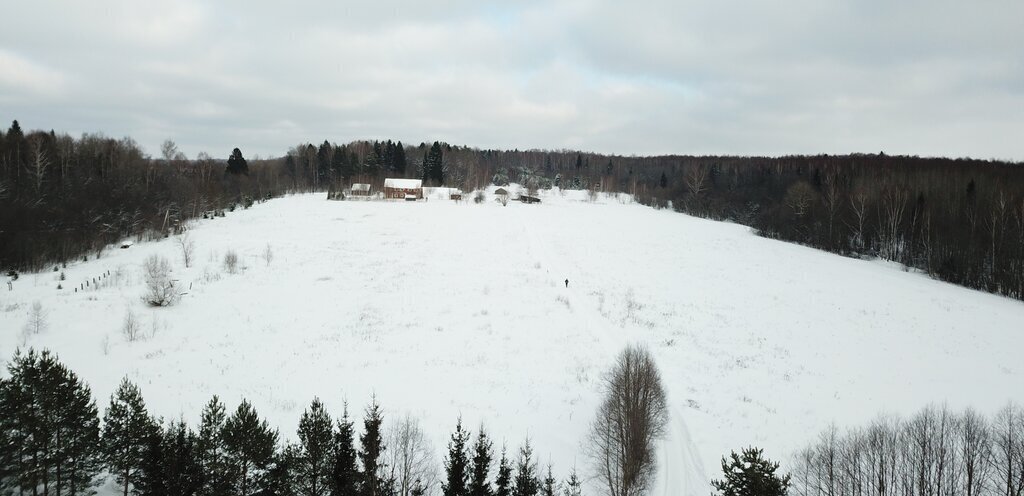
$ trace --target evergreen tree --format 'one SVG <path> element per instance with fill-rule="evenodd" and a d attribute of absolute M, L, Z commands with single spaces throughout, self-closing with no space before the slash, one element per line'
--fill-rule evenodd
<path fill-rule="evenodd" d="M 443 154 L 440 143 L 435 141 L 426 154 L 424 160 L 424 179 L 431 182 L 435 185 L 440 186 L 444 184 L 445 172 L 443 162 Z"/>
<path fill-rule="evenodd" d="M 226 173 L 233 175 L 248 175 L 249 171 L 247 162 L 243 156 L 239 148 L 234 148 L 227 162 Z"/>
<path fill-rule="evenodd" d="M 248 496 L 259 491 L 263 476 L 273 460 L 278 435 L 276 431 L 271 430 L 265 420 L 260 420 L 257 413 L 248 401 L 243 400 L 232 416 L 226 419 L 223 428 L 223 440 L 231 474 L 233 475 L 233 493 L 242 496 Z"/>
<path fill-rule="evenodd" d="M 519 458 L 516 467 L 514 496 L 536 496 L 540 488 L 540 481 L 537 475 L 537 468 L 536 463 L 533 459 L 533 451 L 528 438 L 524 445 L 520 450 Z"/>
<path fill-rule="evenodd" d="M 0 494 L 6 488 L 12 490 L 35 490 L 41 487 L 44 493 L 91 494 L 101 463 L 99 456 L 99 416 L 90 389 L 83 383 L 53 355 L 46 351 L 40 353 L 30 350 L 27 354 L 17 353 L 8 365 L 9 379 L 0 381 Z"/>
<path fill-rule="evenodd" d="M 302 415 L 298 429 L 299 444 L 297 448 L 294 466 L 294 475 L 299 494 L 305 496 L 324 496 L 329 492 L 332 465 L 331 460 L 334 442 L 332 438 L 332 420 L 319 399 L 314 399 L 309 407 Z"/>
<path fill-rule="evenodd" d="M 111 398 L 110 404 L 105 413 L 102 440 L 104 453 L 109 469 L 123 489 L 124 496 L 128 495 L 130 486 L 137 484 L 137 475 L 142 469 L 148 446 L 149 436 L 152 431 L 154 422 L 149 416 L 139 388 L 125 378 Z"/>
<path fill-rule="evenodd" d="M 779 477 L 776 473 L 780 463 L 763 458 L 763 450 L 751 447 L 743 450 L 741 456 L 733 451 L 728 461 L 723 457 L 721 465 L 724 479 L 712 481 L 712 487 L 720 492 L 721 496 L 786 496 L 790 483 L 790 476 Z"/>
<path fill-rule="evenodd" d="M 384 467 L 382 456 L 384 449 L 381 433 L 381 428 L 383 420 L 383 415 L 380 407 L 375 400 L 366 408 L 364 419 L 364 431 L 360 438 L 360 449 L 358 456 L 362 466 L 361 478 L 359 489 L 360 496 L 383 496 L 387 494 L 388 485 L 387 480 L 383 477 Z"/>
<path fill-rule="evenodd" d="M 582 496 L 582 483 L 578 476 L 575 468 L 574 467 L 569 477 L 565 482 L 563 486 L 563 496 Z"/>
<path fill-rule="evenodd" d="M 662 188 L 666 188 L 668 184 L 667 176 L 666 175 L 664 171 L 663 171 L 660 178 L 660 187 Z"/>
<path fill-rule="evenodd" d="M 183 419 L 170 424 L 164 432 L 163 444 L 164 472 L 164 486 L 169 496 L 192 496 L 199 495 L 203 487 L 202 467 L 198 436 L 187 426 Z"/>
<path fill-rule="evenodd" d="M 541 496 L 556 496 L 557 490 L 557 486 L 556 479 L 554 478 L 551 464 L 549 463 L 547 467 L 547 472 L 546 476 L 543 481 L 543 484 L 541 488 Z"/>
<path fill-rule="evenodd" d="M 482 424 L 473 448 L 472 471 L 470 479 L 468 495 L 473 496 L 492 496 L 493 492 L 490 483 L 488 482 L 489 474 L 493 460 L 493 444 L 488 437 Z"/>
<path fill-rule="evenodd" d="M 198 439 L 198 456 L 200 464 L 202 488 L 200 492 L 203 496 L 217 496 L 230 493 L 231 480 L 223 436 L 223 430 L 226 419 L 226 408 L 216 395 L 205 406 L 202 413 L 200 429 Z"/>
<path fill-rule="evenodd" d="M 165 461 L 163 438 L 163 430 L 157 422 L 153 422 L 147 429 L 143 439 L 145 444 L 144 450 L 139 470 L 134 482 L 133 493 L 139 496 L 169 496 L 166 486 Z"/>
<path fill-rule="evenodd" d="M 331 169 L 333 177 L 346 182 L 351 176 L 351 171 L 349 167 L 348 156 L 347 152 L 344 147 L 339 146 L 335 146 L 332 155 Z"/>
<path fill-rule="evenodd" d="M 503 447 L 501 456 L 495 481 L 495 485 L 494 496 L 511 496 L 513 493 L 513 482 L 512 478 L 513 470 L 511 464 L 506 455 L 506 449 Z"/>
<path fill-rule="evenodd" d="M 407 168 L 407 161 L 404 146 L 399 140 L 395 146 L 394 155 L 394 168 L 397 175 L 404 178 Z"/>
<path fill-rule="evenodd" d="M 343 417 L 338 421 L 335 436 L 332 472 L 331 473 L 331 496 L 356 496 L 360 475 L 356 465 L 357 457 L 354 445 L 354 434 L 353 423 L 349 420 L 346 403 L 343 412 Z"/>
<path fill-rule="evenodd" d="M 263 489 L 257 494 L 260 496 L 292 496 L 298 494 L 294 489 L 294 469 L 299 456 L 299 447 L 290 443 L 274 455 L 273 460 L 264 477 Z"/>
<path fill-rule="evenodd" d="M 443 496 L 463 496 L 467 494 L 468 468 L 467 442 L 470 436 L 468 431 L 463 430 L 460 416 L 455 430 L 448 444 L 448 451 L 444 463 L 446 474 L 446 480 L 442 485 Z"/>

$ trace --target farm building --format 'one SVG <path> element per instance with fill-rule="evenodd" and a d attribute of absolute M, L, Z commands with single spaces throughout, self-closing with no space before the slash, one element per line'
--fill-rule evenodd
<path fill-rule="evenodd" d="M 371 185 L 364 183 L 356 183 L 351 185 L 350 192 L 350 196 L 355 197 L 369 197 L 371 193 Z"/>
<path fill-rule="evenodd" d="M 386 178 L 384 184 L 384 196 L 388 199 L 423 199 L 422 180 L 416 179 Z"/>

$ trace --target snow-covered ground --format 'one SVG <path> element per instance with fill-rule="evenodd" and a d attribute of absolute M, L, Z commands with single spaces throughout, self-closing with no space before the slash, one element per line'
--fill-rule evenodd
<path fill-rule="evenodd" d="M 460 202 L 326 202 L 322 194 L 282 198 L 192 226 L 197 262 L 186 270 L 174 239 L 106 251 L 102 258 L 68 266 L 63 290 L 56 290 L 58 273 L 27 274 L 0 292 L 0 357 L 9 358 L 18 344 L 33 300 L 42 302 L 50 328 L 26 339 L 29 346 L 51 348 L 91 385 L 102 409 L 120 379 L 126 375 L 140 385 L 153 414 L 196 422 L 203 403 L 218 393 L 232 409 L 243 396 L 292 439 L 301 412 L 316 395 L 337 415 L 346 399 L 358 415 L 374 393 L 390 416 L 410 413 L 420 418 L 436 448 L 438 458 L 459 415 L 469 427 L 482 423 L 512 451 L 529 435 L 543 463 L 552 462 L 560 478 L 574 465 L 586 471 L 582 446 L 597 403 L 600 376 L 626 342 L 644 343 L 656 354 L 672 407 L 669 438 L 662 445 L 657 494 L 707 495 L 721 456 L 750 444 L 764 447 L 768 456 L 785 461 L 830 422 L 858 426 L 882 411 L 906 415 L 933 401 L 992 412 L 1009 400 L 1024 401 L 1024 303 L 942 283 L 888 264 L 844 258 L 800 246 L 756 237 L 746 227 L 653 210 L 609 196 L 590 203 L 582 193 L 545 195 L 539 205 Z M 175 307 L 152 309 L 142 303 L 141 261 L 155 252 L 172 259 L 180 286 L 192 288 Z M 139 315 L 148 338 L 130 344 L 120 334 L 121 323 L 129 308 Z M 245 267 L 240 274 L 226 274 L 220 262 L 228 249 L 237 250 Z M 100 288 L 74 293 L 70 288 L 110 270 Z M 274 255 L 269 265 L 260 257 L 269 244 Z"/>

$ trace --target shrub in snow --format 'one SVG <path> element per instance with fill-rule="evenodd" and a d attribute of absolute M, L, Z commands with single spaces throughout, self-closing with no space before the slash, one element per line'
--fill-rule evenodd
<path fill-rule="evenodd" d="M 231 274 L 235 274 L 238 269 L 238 261 L 239 261 L 237 253 L 232 250 L 228 250 L 225 254 L 223 262 L 224 267 L 227 272 Z"/>
<path fill-rule="evenodd" d="M 484 192 L 482 191 L 477 191 L 474 196 L 474 202 L 478 204 L 480 204 L 484 202 L 486 198 Z"/>
<path fill-rule="evenodd" d="M 29 318 L 24 329 L 26 335 L 33 334 L 31 335 L 39 334 L 48 328 L 47 315 L 40 301 L 34 301 L 29 313 Z"/>
<path fill-rule="evenodd" d="M 128 309 L 125 315 L 122 326 L 122 333 L 128 342 L 136 342 L 141 336 L 141 326 L 139 320 L 135 314 L 135 313 Z"/>
<path fill-rule="evenodd" d="M 155 255 L 151 255 L 144 261 L 143 268 L 146 291 L 142 299 L 147 303 L 154 306 L 168 306 L 174 304 L 177 300 L 179 295 L 175 287 L 174 281 L 170 278 L 171 267 L 169 262 L 166 258 Z"/>
<path fill-rule="evenodd" d="M 268 267 L 272 261 L 274 256 L 272 248 L 270 244 L 268 243 L 265 248 L 262 254 L 263 259 Z"/>
<path fill-rule="evenodd" d="M 190 268 L 194 259 L 195 243 L 187 232 L 186 232 L 177 238 L 177 242 L 182 252 L 183 262 L 186 268 Z"/>

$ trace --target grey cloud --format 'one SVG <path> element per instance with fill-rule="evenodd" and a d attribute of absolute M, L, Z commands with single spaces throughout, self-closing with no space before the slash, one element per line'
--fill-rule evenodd
<path fill-rule="evenodd" d="M 172 138 L 191 156 L 202 149 L 220 157 L 237 145 L 249 154 L 276 155 L 300 141 L 396 138 L 411 143 L 436 139 L 485 147 L 520 148 L 576 148 L 621 154 L 674 153 L 776 154 L 862 151 L 1023 159 L 1019 136 L 1024 127 L 1024 40 L 1018 24 L 1024 12 L 1022 2 L 762 1 L 516 2 L 349 2 L 303 1 L 290 3 L 107 0 L 95 2 L 24 2 L 11 6 L 11 17 L 19 20 L 0 33 L 0 114 L 27 126 L 134 136 L 152 154 L 163 139 Z"/>

